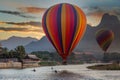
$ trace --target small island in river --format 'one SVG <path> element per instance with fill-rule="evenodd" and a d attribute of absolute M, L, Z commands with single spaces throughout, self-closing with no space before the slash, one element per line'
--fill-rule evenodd
<path fill-rule="evenodd" d="M 120 64 L 118 63 L 111 63 L 109 64 L 102 64 L 90 66 L 86 67 L 89 69 L 98 70 L 120 70 Z"/>

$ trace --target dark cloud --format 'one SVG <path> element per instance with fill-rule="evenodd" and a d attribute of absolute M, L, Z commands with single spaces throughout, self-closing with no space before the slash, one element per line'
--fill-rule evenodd
<path fill-rule="evenodd" d="M 92 11 L 102 12 L 103 11 L 100 7 L 96 6 L 92 7 L 89 7 L 89 10 Z"/>
<path fill-rule="evenodd" d="M 9 24 L 22 26 L 29 25 L 39 27 L 41 26 L 41 23 L 40 22 L 36 22 L 33 21 L 29 22 L 21 22 L 17 23 L 13 22 L 5 22 L 3 23 Z"/>
<path fill-rule="evenodd" d="M 108 13 L 116 15 L 119 17 L 120 17 L 120 7 L 105 7 L 99 6 L 95 6 L 93 7 L 88 7 L 84 8 L 86 9 L 87 16 L 88 15 L 101 14 Z"/>
<path fill-rule="evenodd" d="M 10 31 L 8 32 L 13 31 L 26 32 L 31 32 L 29 31 L 36 32 L 40 32 L 40 30 L 38 29 L 29 30 L 28 28 L 13 28 L 15 27 L 11 28 L 0 27 L 0 31 Z"/>
<path fill-rule="evenodd" d="M 35 14 L 37 14 L 45 12 L 46 8 L 33 7 L 22 7 L 17 9 L 21 10 L 23 12 Z"/>
<path fill-rule="evenodd" d="M 26 28 L 10 28 L 0 27 L 0 30 L 5 31 L 26 31 L 28 29 Z"/>
<path fill-rule="evenodd" d="M 12 15 L 19 16 L 25 18 L 35 18 L 35 17 L 27 15 L 24 15 L 26 14 L 22 12 L 12 11 L 0 10 L 0 13 L 11 14 Z"/>
<path fill-rule="evenodd" d="M 90 16 L 92 15 L 92 16 L 96 14 L 103 14 L 105 12 L 101 7 L 95 6 L 93 7 L 88 7 L 84 8 L 86 9 L 86 13 L 89 17 Z"/>

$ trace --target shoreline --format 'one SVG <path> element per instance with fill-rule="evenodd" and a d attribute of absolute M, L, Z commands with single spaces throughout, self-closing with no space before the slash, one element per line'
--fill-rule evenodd
<path fill-rule="evenodd" d="M 111 63 L 107 64 L 100 64 L 89 66 L 86 68 L 93 70 L 120 70 L 120 64 L 114 63 Z"/>
<path fill-rule="evenodd" d="M 0 62 L 0 69 L 22 69 L 27 68 L 40 67 L 40 65 L 38 64 L 22 64 L 22 62 L 15 62 L 11 61 L 9 62 Z"/>

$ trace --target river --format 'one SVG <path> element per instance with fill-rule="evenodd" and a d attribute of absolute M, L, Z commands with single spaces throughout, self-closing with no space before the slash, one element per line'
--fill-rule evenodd
<path fill-rule="evenodd" d="M 39 67 L 35 68 L 36 71 L 32 71 L 34 70 L 34 68 L 18 69 L 0 69 L 0 80 L 120 80 L 120 71 L 114 71 L 108 70 L 110 71 L 102 70 L 90 70 L 85 67 L 92 65 L 93 65 L 95 64 L 84 64 L 80 65 L 74 65 L 58 66 L 53 66 L 53 70 L 52 67 Z M 54 71 L 57 70 L 57 72 Z"/>

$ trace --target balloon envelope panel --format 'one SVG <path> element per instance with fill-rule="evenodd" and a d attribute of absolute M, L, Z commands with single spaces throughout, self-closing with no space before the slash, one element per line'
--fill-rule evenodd
<path fill-rule="evenodd" d="M 86 29 L 86 19 L 85 15 L 82 10 L 78 7 L 77 6 L 65 3 L 60 3 L 62 4 L 58 4 L 51 7 L 46 11 L 43 17 L 42 21 L 42 25 L 47 37 L 49 40 L 53 45 L 58 52 L 61 57 L 62 57 L 65 61 L 67 57 L 75 47 L 79 41 L 82 37 Z"/>
<path fill-rule="evenodd" d="M 114 38 L 114 33 L 110 30 L 101 30 L 97 32 L 96 35 L 96 39 L 100 47 L 101 47 L 103 51 L 107 51 L 107 50 L 112 42 Z"/>

